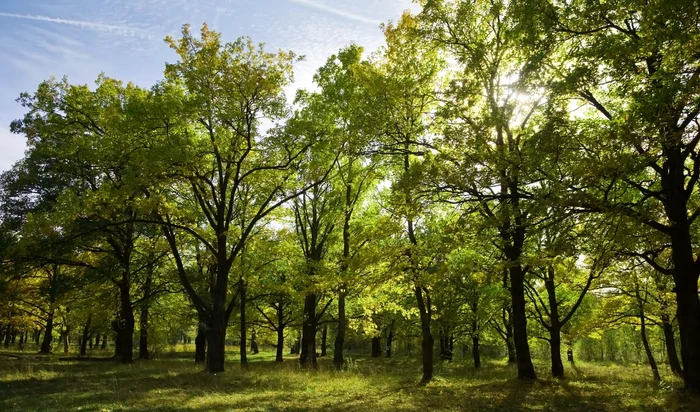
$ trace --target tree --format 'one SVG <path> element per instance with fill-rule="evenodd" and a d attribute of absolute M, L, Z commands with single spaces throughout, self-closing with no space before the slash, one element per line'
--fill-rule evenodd
<path fill-rule="evenodd" d="M 699 56 L 695 52 L 699 29 L 695 20 L 699 6 L 693 2 L 647 2 L 629 1 L 605 3 L 582 0 L 564 4 L 541 2 L 539 11 L 543 21 L 550 26 L 552 37 L 558 36 L 562 47 L 572 51 L 561 64 L 563 89 L 571 96 L 589 105 L 594 110 L 577 121 L 579 133 L 576 155 L 581 166 L 579 178 L 572 182 L 569 189 L 578 196 L 579 201 L 599 210 L 622 215 L 661 234 L 671 243 L 672 273 L 675 285 L 685 385 L 689 389 L 700 392 L 700 305 L 697 292 L 700 267 L 694 235 L 699 214 L 697 182 L 700 177 L 700 161 L 696 145 L 700 140 L 697 118 L 700 111 L 697 100 L 700 84 Z"/>
<path fill-rule="evenodd" d="M 163 188 L 160 193 L 164 200 L 159 219 L 174 257 L 182 284 L 207 327 L 207 370 L 211 373 L 223 372 L 226 325 L 236 304 L 229 292 L 231 267 L 246 245 L 254 229 L 273 211 L 298 194 L 288 192 L 289 180 L 295 173 L 294 165 L 312 142 L 303 142 L 282 134 L 278 128 L 262 134 L 260 124 L 263 118 L 273 122 L 283 119 L 288 112 L 282 88 L 291 80 L 292 65 L 297 59 L 292 52 L 267 53 L 248 39 L 241 38 L 232 43 L 222 44 L 219 34 L 210 30 L 204 24 L 199 40 L 192 35 L 188 26 L 184 26 L 181 39 L 165 39 L 181 60 L 166 67 L 167 84 L 161 88 L 162 101 L 166 102 L 160 160 L 175 181 L 174 191 Z M 189 280 L 179 238 L 180 231 L 184 236 L 195 238 L 212 258 L 216 271 L 208 296 L 196 291 Z M 194 210 L 200 216 L 189 223 L 178 210 Z"/>

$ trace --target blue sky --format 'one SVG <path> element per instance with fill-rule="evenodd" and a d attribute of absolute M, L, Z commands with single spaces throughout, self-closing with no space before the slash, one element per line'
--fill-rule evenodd
<path fill-rule="evenodd" d="M 14 101 L 22 91 L 33 92 L 39 83 L 53 75 L 58 77 L 67 76 L 71 83 L 93 84 L 99 73 L 147 87 L 161 78 L 165 61 L 175 61 L 175 56 L 163 42 L 165 35 L 178 35 L 183 23 L 190 23 L 197 30 L 204 21 L 213 29 L 222 32 L 224 39 L 231 40 L 243 35 L 250 36 L 256 42 L 265 42 L 270 50 L 281 48 L 305 55 L 307 60 L 295 66 L 296 87 L 309 87 L 314 70 L 330 55 L 351 42 L 359 43 L 372 52 L 384 42 L 378 24 L 399 18 L 403 10 L 415 7 L 410 0 L 109 0 L 0 0 L 0 85 L 0 170 L 5 170 L 22 157 L 25 148 L 24 137 L 9 133 L 9 123 L 23 114 L 23 109 Z"/>

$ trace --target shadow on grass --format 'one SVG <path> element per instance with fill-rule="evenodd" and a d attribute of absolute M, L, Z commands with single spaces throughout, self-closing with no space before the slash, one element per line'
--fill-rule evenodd
<path fill-rule="evenodd" d="M 435 365 L 438 377 L 426 386 L 419 386 L 420 364 L 414 360 L 354 358 L 348 371 L 334 372 L 330 359 L 320 359 L 320 372 L 301 371 L 294 358 L 279 365 L 265 356 L 253 358 L 249 368 L 244 370 L 234 363 L 227 363 L 227 373 L 209 375 L 187 357 L 172 356 L 154 361 L 137 361 L 129 365 L 110 363 L 60 362 L 51 357 L 24 360 L 0 359 L 0 411 L 49 410 L 124 410 L 185 411 L 271 410 L 308 411 L 343 410 L 375 412 L 385 410 L 422 411 L 441 410 L 508 411 L 538 410 L 551 411 L 609 411 L 614 412 L 643 410 L 660 411 L 700 411 L 700 402 L 679 391 L 649 386 L 643 375 L 635 375 L 637 369 L 605 368 L 585 365 L 567 370 L 568 379 L 524 382 L 515 379 L 516 369 L 503 363 L 488 362 L 478 371 L 469 364 L 455 362 Z"/>

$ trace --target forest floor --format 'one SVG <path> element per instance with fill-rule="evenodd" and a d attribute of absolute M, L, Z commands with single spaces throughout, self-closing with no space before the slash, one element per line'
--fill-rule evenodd
<path fill-rule="evenodd" d="M 418 362 L 404 358 L 383 359 L 351 356 L 347 371 L 332 371 L 331 358 L 322 358 L 317 372 L 300 371 L 296 359 L 291 358 L 282 364 L 276 364 L 272 353 L 251 354 L 249 368 L 243 370 L 231 356 L 225 373 L 210 375 L 192 362 L 192 353 L 172 353 L 152 361 L 136 361 L 128 366 L 109 362 L 59 361 L 61 354 L 42 356 L 26 351 L 22 352 L 0 352 L 0 411 L 223 411 L 236 410 L 269 411 L 283 410 L 296 411 L 434 411 L 700 411 L 700 399 L 681 390 L 681 381 L 669 377 L 657 385 L 652 383 L 647 367 L 577 363 L 575 367 L 566 366 L 567 379 L 550 380 L 546 362 L 536 364 L 540 380 L 530 383 L 517 381 L 515 367 L 502 361 L 485 361 L 481 370 L 475 370 L 469 362 L 436 363 L 436 378 L 427 386 L 419 386 L 420 366 Z"/>

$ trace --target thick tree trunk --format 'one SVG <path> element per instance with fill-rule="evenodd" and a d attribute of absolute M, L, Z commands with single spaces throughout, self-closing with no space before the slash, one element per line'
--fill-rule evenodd
<path fill-rule="evenodd" d="M 677 306 L 677 315 L 679 326 L 683 375 L 686 388 L 695 392 L 700 392 L 700 304 L 698 303 L 697 284 L 697 277 L 689 273 L 685 277 L 677 276 L 676 286 Z M 681 268 L 675 263 L 677 272 L 685 270 L 689 272 L 695 269 L 690 267 L 686 268 Z"/>
<path fill-rule="evenodd" d="M 323 357 L 327 356 L 327 325 L 324 324 L 322 331 L 321 342 L 321 351 L 320 356 Z"/>
<path fill-rule="evenodd" d="M 212 373 L 224 372 L 225 352 L 225 343 L 227 323 L 223 304 L 215 306 L 212 310 L 207 329 L 207 357 L 206 361 L 207 365 L 207 372 Z"/>
<path fill-rule="evenodd" d="M 51 349 L 51 345 L 53 337 L 54 315 L 54 310 L 55 309 L 51 308 L 47 316 L 47 320 L 46 327 L 43 340 L 41 345 L 40 352 L 45 354 L 50 353 Z"/>
<path fill-rule="evenodd" d="M 240 301 L 240 342 L 239 346 L 240 362 L 241 366 L 246 367 L 248 366 L 247 353 L 247 333 L 246 310 L 247 298 L 246 294 L 247 290 L 247 286 L 243 279 L 240 279 L 238 283 L 238 290 Z"/>
<path fill-rule="evenodd" d="M 553 326 L 550 330 L 550 345 L 551 367 L 552 376 L 555 378 L 564 378 L 564 369 L 562 360 L 561 355 L 561 334 L 559 326 Z"/>
<path fill-rule="evenodd" d="M 345 305 L 346 295 L 344 289 L 342 288 L 338 295 L 338 320 L 337 331 L 334 346 L 334 364 L 337 369 L 342 369 L 344 362 L 343 349 L 346 331 L 346 320 Z"/>
<path fill-rule="evenodd" d="M 371 341 L 371 356 L 374 357 L 379 357 L 381 356 L 381 352 L 380 337 L 378 336 L 374 336 Z"/>
<path fill-rule="evenodd" d="M 116 339 L 119 347 L 118 356 L 120 363 L 130 363 L 133 359 L 133 337 L 135 326 L 135 321 L 130 294 L 130 276 L 128 272 L 124 272 L 119 286 L 120 296 L 120 309 L 119 316 L 115 325 Z"/>
<path fill-rule="evenodd" d="M 535 371 L 531 359 L 529 345 L 527 335 L 527 323 L 525 305 L 524 278 L 524 273 L 522 268 L 518 263 L 510 268 L 511 288 L 511 294 L 513 309 L 514 343 L 515 344 L 516 358 L 519 379 L 528 380 L 536 379 Z"/>
<path fill-rule="evenodd" d="M 673 330 L 673 326 L 670 321 L 668 315 L 662 315 L 662 327 L 664 335 L 665 344 L 669 362 L 670 367 L 673 374 L 682 378 L 683 374 L 678 356 L 675 343 L 675 338 Z"/>
<path fill-rule="evenodd" d="M 89 339 L 90 341 L 90 328 L 92 320 L 90 315 L 88 317 L 83 329 L 81 342 L 80 347 L 80 356 L 86 356 L 87 354 L 87 344 Z"/>
<path fill-rule="evenodd" d="M 311 367 L 316 368 L 317 366 L 316 351 L 316 342 L 315 344 L 317 325 L 317 320 L 316 311 L 317 299 L 315 294 L 308 294 L 305 298 L 303 314 L 303 321 L 301 345 L 300 364 L 303 368 Z"/>
<path fill-rule="evenodd" d="M 284 326 L 282 325 L 278 325 L 277 332 L 276 358 L 275 361 L 278 362 L 283 362 L 284 358 L 283 356 L 284 346 Z"/>
<path fill-rule="evenodd" d="M 476 368 L 480 368 L 481 366 L 480 350 L 479 345 L 479 337 L 475 335 L 472 339 L 472 352 L 474 363 L 474 367 Z"/>
<path fill-rule="evenodd" d="M 422 384 L 427 384 L 433 379 L 433 353 L 434 339 L 431 332 L 430 318 L 431 318 L 430 298 L 426 290 L 424 295 L 424 289 L 417 285 L 414 288 L 414 293 L 416 297 L 419 309 L 421 328 L 422 342 L 421 346 L 422 352 L 422 359 L 423 375 L 421 381 Z"/>
<path fill-rule="evenodd" d="M 700 268 L 694 257 L 691 233 L 691 223 L 688 217 L 688 207 L 689 193 L 686 189 L 686 166 L 680 145 L 674 145 L 664 148 L 667 160 L 664 166 L 665 172 L 661 177 L 661 186 L 664 193 L 663 204 L 667 217 L 671 223 L 669 233 L 670 237 L 677 307 L 683 375 L 686 389 L 700 394 L 700 302 L 698 298 L 698 277 L 700 273 Z"/>
<path fill-rule="evenodd" d="M 204 363 L 206 360 L 206 322 L 205 318 L 200 314 L 198 320 L 197 334 L 195 338 L 195 363 Z"/>

